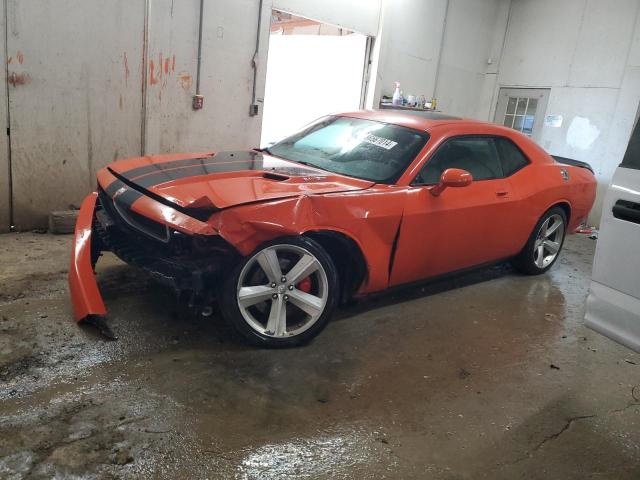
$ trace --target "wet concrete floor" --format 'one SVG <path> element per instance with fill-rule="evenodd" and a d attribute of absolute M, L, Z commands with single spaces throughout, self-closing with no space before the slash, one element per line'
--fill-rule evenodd
<path fill-rule="evenodd" d="M 73 324 L 65 280 L 71 237 L 33 234 L 0 235 L 0 478 L 247 478 L 425 478 L 442 479 L 587 478 L 640 479 L 640 386 L 640 356 L 582 327 L 582 320 L 595 242 L 584 237 L 570 237 L 559 262 L 546 276 L 523 277 L 502 266 L 373 298 L 341 311 L 320 337 L 306 347 L 280 351 L 260 350 L 237 343 L 219 319 L 181 315 L 173 294 L 111 256 L 98 264 L 99 279 L 119 341 L 105 341 L 90 328 Z"/>

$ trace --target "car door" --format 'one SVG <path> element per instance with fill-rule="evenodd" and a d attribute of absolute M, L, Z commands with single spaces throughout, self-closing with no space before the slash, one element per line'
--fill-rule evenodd
<path fill-rule="evenodd" d="M 431 156 L 415 178 L 409 191 L 398 239 L 390 279 L 391 286 L 435 276 L 497 260 L 516 253 L 513 240 L 509 237 L 511 225 L 518 215 L 518 197 L 509 180 L 504 175 L 498 152 L 497 137 L 485 135 L 465 135 L 447 138 Z M 438 182 L 443 171 L 449 168 L 459 168 L 469 171 L 474 179 L 470 185 L 460 188 L 448 188 L 438 197 L 430 193 L 431 187 Z"/>
<path fill-rule="evenodd" d="M 594 261 L 592 278 L 585 317 L 586 325 L 612 339 L 640 353 L 640 122 L 637 122 L 623 162 L 617 169 L 605 197 L 598 241 Z"/>

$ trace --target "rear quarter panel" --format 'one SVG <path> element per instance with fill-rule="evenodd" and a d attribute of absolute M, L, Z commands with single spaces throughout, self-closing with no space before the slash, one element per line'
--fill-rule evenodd
<path fill-rule="evenodd" d="M 520 243 L 524 245 L 537 222 L 548 209 L 559 203 L 565 203 L 569 205 L 570 211 L 568 233 L 573 233 L 580 223 L 586 220 L 595 200 L 596 182 L 594 175 L 588 169 L 558 163 L 538 145 L 527 137 L 510 129 L 499 127 L 504 135 L 511 139 L 531 161 L 530 165 L 513 174 L 510 178 L 521 200 L 524 231 L 520 233 Z M 563 169 L 569 175 L 567 180 L 563 175 Z"/>
<path fill-rule="evenodd" d="M 594 176 L 586 169 L 553 163 L 544 163 L 540 164 L 532 164 L 513 175 L 512 181 L 521 198 L 523 219 L 526 233 L 520 240 L 524 244 L 538 220 L 551 207 L 559 203 L 565 203 L 569 205 L 570 213 L 568 233 L 573 233 L 580 223 L 585 221 L 594 202 L 596 185 Z M 569 179 L 565 180 L 562 173 L 562 169 L 568 173 Z"/>

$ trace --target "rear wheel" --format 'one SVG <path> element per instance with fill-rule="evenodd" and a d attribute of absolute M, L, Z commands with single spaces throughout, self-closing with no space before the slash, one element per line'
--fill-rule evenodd
<path fill-rule="evenodd" d="M 567 220 L 566 215 L 563 209 L 559 207 L 553 207 L 544 214 L 535 227 L 526 245 L 519 255 L 514 260 L 514 266 L 520 271 L 526 274 L 533 275 L 544 273 L 555 263 L 562 248 L 564 241 L 566 230 Z"/>
<path fill-rule="evenodd" d="M 338 275 L 334 263 L 321 246 L 312 240 L 304 237 L 292 237 L 271 242 L 259 248 L 236 267 L 223 284 L 219 301 L 225 319 L 245 338 L 251 343 L 267 347 L 287 347 L 305 343 L 318 334 L 326 325 L 335 307 L 339 295 Z"/>

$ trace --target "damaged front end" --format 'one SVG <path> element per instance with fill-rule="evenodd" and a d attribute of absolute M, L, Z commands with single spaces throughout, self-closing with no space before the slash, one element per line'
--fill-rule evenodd
<path fill-rule="evenodd" d="M 144 196 L 140 204 L 145 214 L 132 209 L 131 190 L 124 186 L 113 193 L 114 188 L 104 189 L 99 186 L 98 191 L 88 195 L 82 204 L 76 225 L 69 277 L 69 283 L 75 319 L 96 325 L 102 333 L 109 337 L 115 338 L 105 323 L 106 308 L 97 285 L 94 268 L 102 251 L 111 251 L 123 261 L 146 271 L 155 279 L 172 288 L 193 308 L 202 308 L 212 303 L 218 274 L 231 266 L 238 254 L 235 249 L 219 236 L 205 223 Z"/>

